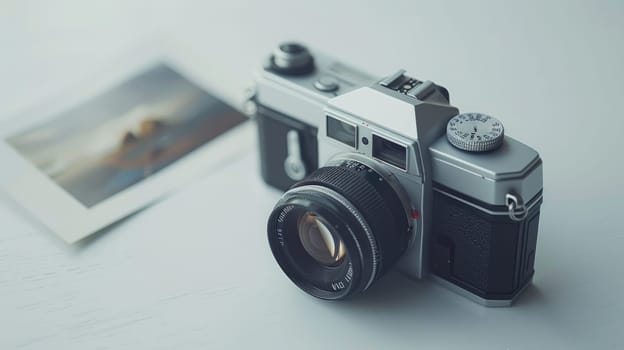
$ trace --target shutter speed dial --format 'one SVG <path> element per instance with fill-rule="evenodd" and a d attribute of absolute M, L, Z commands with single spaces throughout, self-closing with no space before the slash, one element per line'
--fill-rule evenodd
<path fill-rule="evenodd" d="M 501 122 L 497 119 L 488 115 L 477 113 L 462 113 L 450 119 L 447 125 L 447 139 L 455 147 L 465 151 L 474 152 L 483 152 L 495 150 L 501 146 L 504 138 L 504 128 Z"/>

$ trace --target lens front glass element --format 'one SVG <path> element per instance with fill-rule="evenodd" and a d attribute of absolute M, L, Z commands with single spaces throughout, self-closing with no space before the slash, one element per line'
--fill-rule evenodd
<path fill-rule="evenodd" d="M 297 228 L 300 241 L 303 247 L 308 254 L 318 262 L 326 266 L 337 266 L 343 261 L 346 249 L 344 243 L 340 237 L 332 232 L 328 223 L 320 216 L 312 212 L 307 212 L 299 218 Z"/>

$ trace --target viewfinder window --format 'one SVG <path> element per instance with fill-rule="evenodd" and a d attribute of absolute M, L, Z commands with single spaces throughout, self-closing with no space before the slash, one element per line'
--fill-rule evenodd
<path fill-rule="evenodd" d="M 406 147 L 376 135 L 373 135 L 373 157 L 395 166 L 403 170 L 407 171 L 407 151 Z"/>
<path fill-rule="evenodd" d="M 327 116 L 327 136 L 351 147 L 355 148 L 357 139 L 357 130 L 355 125 L 349 124 L 345 122 L 341 121 L 330 116 Z"/>

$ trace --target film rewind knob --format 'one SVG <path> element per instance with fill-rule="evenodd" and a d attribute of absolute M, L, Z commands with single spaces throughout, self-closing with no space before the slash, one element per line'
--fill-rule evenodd
<path fill-rule="evenodd" d="M 284 169 L 287 176 L 292 180 L 297 181 L 301 180 L 305 177 L 306 173 L 306 169 L 302 159 L 300 144 L 299 133 L 295 130 L 290 130 L 287 134 L 287 156 L 284 162 Z"/>

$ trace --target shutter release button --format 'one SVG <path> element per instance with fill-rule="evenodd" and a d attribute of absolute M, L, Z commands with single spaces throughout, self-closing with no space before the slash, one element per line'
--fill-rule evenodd
<path fill-rule="evenodd" d="M 336 91 L 339 87 L 338 81 L 334 78 L 329 76 L 322 76 L 314 83 L 314 87 L 319 90 L 325 92 L 331 92 Z"/>

